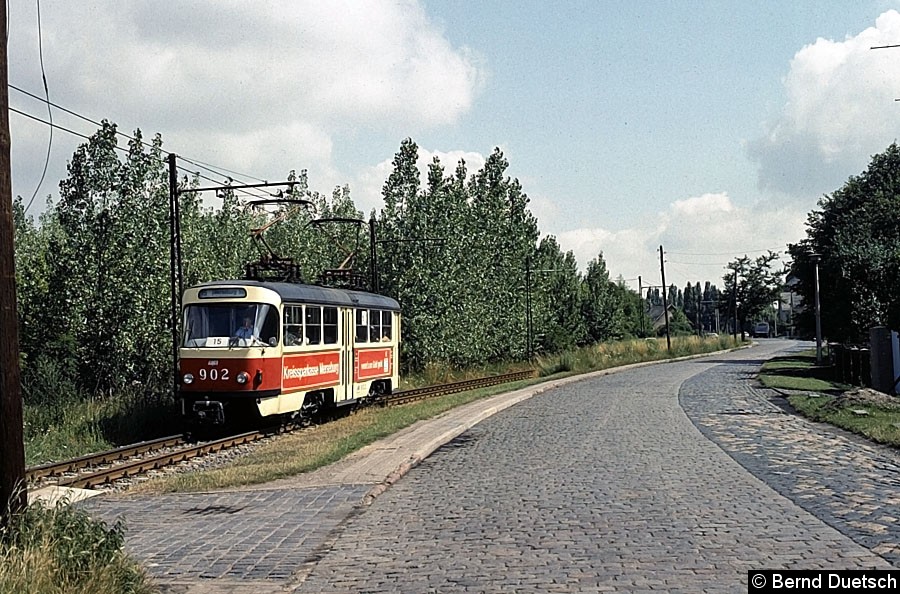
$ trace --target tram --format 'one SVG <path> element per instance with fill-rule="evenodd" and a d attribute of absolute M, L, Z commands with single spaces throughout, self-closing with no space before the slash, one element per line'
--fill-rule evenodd
<path fill-rule="evenodd" d="M 183 416 L 192 425 L 219 425 L 233 421 L 253 421 L 280 416 L 309 418 L 325 409 L 345 406 L 389 394 L 398 386 L 398 375 L 401 315 L 397 300 L 363 291 L 297 283 L 238 280 L 222 280 L 201 284 L 183 292 L 183 338 L 179 350 L 178 377 Z"/>

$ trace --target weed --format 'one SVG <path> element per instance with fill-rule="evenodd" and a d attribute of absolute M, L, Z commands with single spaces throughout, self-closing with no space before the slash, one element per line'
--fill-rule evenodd
<path fill-rule="evenodd" d="M 124 525 L 118 522 L 111 527 L 90 518 L 86 512 L 63 501 L 52 507 L 46 507 L 39 502 L 31 504 L 21 513 L 13 516 L 7 526 L 0 533 L 0 592 L 31 594 L 61 594 L 69 592 L 90 592 L 100 594 L 148 594 L 155 591 L 141 567 L 123 552 L 124 538 Z"/>

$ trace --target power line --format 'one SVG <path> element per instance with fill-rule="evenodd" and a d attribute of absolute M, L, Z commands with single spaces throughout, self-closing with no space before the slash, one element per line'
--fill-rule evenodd
<path fill-rule="evenodd" d="M 744 254 L 759 253 L 774 251 L 779 251 L 776 249 L 761 249 L 759 250 L 735 250 L 730 252 L 720 253 L 699 253 L 666 251 L 667 255 L 703 256 L 707 256 L 711 257 L 716 256 L 733 256 L 737 253 L 743 252 Z"/>
<path fill-rule="evenodd" d="M 53 121 L 49 98 L 49 93 L 43 60 L 42 49 L 42 30 L 40 14 L 40 0 L 36 0 L 37 10 L 38 39 L 39 51 L 39 60 L 41 71 L 47 106 L 49 120 L 52 125 Z M 34 201 L 44 181 L 49 164 L 51 153 L 53 137 L 53 128 L 51 124 L 49 131 L 49 136 L 46 157 L 41 176 L 32 196 L 24 210 L 27 213 Z"/>
<path fill-rule="evenodd" d="M 92 140 L 89 136 L 83 134 L 64 127 L 58 124 L 52 123 L 33 115 L 10 106 L 8 109 L 10 111 L 44 124 L 50 126 L 51 128 L 55 128 L 87 140 Z M 116 146 L 117 149 L 124 151 L 127 149 Z"/>
<path fill-rule="evenodd" d="M 701 262 L 687 262 L 675 260 L 666 259 L 666 263 L 671 263 L 684 265 L 707 266 L 718 266 L 725 267 L 728 263 L 718 263 L 720 262 L 713 263 L 705 262 L 707 263 Z"/>
<path fill-rule="evenodd" d="M 91 137 L 81 133 L 52 122 L 49 122 L 38 117 L 10 106 L 8 110 L 48 126 L 65 132 L 80 138 L 90 141 Z M 188 174 L 195 175 L 199 178 L 220 185 L 221 181 L 202 174 L 198 171 L 193 171 L 179 165 L 178 169 L 183 172 Z M 242 194 L 256 198 L 261 198 L 266 196 L 247 189 L 237 189 Z M 129 149 L 115 145 L 114 148 L 127 153 Z M 116 133 L 134 140 L 134 138 L 119 132 Z M 141 141 L 144 146 L 153 147 L 148 143 Z M 159 162 L 165 164 L 165 161 L 161 159 L 155 159 Z M 209 170 L 216 175 L 220 172 Z M 233 178 L 226 176 L 230 180 Z M 162 151 L 166 154 L 170 153 Z"/>
<path fill-rule="evenodd" d="M 182 160 L 201 167 L 204 167 L 213 172 L 214 168 L 219 170 L 219 172 L 226 172 L 241 177 L 245 177 L 256 181 L 264 183 L 268 181 L 251 175 L 238 172 L 219 166 L 211 165 L 195 159 L 190 159 L 186 157 L 179 155 Z"/>
<path fill-rule="evenodd" d="M 26 90 L 10 84 L 9 88 L 58 109 L 92 124 L 102 127 L 102 123 L 64 107 L 58 104 L 45 99 Z M 262 182 L 267 181 L 251 175 L 238 172 L 219 166 L 209 164 L 199 160 L 178 155 L 181 159 L 192 164 L 218 174 L 225 172 L 241 177 L 245 177 Z M 137 139 L 126 133 L 117 130 L 116 134 L 132 141 L 137 141 Z M 142 140 L 141 143 L 149 148 L 153 146 L 152 144 Z M 164 154 L 168 154 L 168 151 L 163 151 Z"/>
<path fill-rule="evenodd" d="M 48 122 L 17 110 L 14 111 L 50 126 L 52 136 L 52 128 L 57 127 L 65 131 L 90 140 L 88 137 L 53 124 L 51 106 L 99 127 L 103 127 L 102 123 L 55 103 L 9 83 L 9 88 L 48 105 L 48 110 L 51 114 L 50 121 Z M 199 160 L 189 158 L 179 155 L 181 159 L 208 171 L 213 174 L 228 177 L 223 171 L 236 176 L 249 178 L 258 181 L 267 181 L 251 175 L 241 173 L 222 167 L 209 164 Z M 132 141 L 139 142 L 136 138 L 117 129 L 115 134 Z M 200 177 L 219 184 L 218 180 L 207 178 L 194 171 L 179 167 L 183 171 L 189 173 L 195 173 Z M 264 195 L 248 191 L 243 193 L 259 198 L 265 197 Z M 141 144 L 149 148 L 153 148 L 153 144 L 140 140 Z M 240 183 L 245 183 L 241 179 L 233 178 Z M 168 155 L 169 151 L 161 150 L 163 154 Z"/>

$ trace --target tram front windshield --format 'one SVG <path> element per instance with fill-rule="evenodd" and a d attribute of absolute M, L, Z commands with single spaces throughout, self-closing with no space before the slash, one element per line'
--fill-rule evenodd
<path fill-rule="evenodd" d="M 184 335 L 183 346 L 193 348 L 208 348 L 266 346 L 276 346 L 278 342 L 278 334 L 279 324 L 277 308 L 271 304 L 251 303 L 212 303 L 199 305 L 190 305 L 185 308 L 184 317 Z"/>

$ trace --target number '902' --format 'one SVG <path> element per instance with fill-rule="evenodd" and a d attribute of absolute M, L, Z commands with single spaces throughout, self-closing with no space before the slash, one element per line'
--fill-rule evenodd
<path fill-rule="evenodd" d="M 225 369 L 209 368 L 211 369 L 201 368 L 198 371 L 198 376 L 201 381 L 211 380 L 212 381 L 225 381 L 229 380 L 229 370 Z"/>

